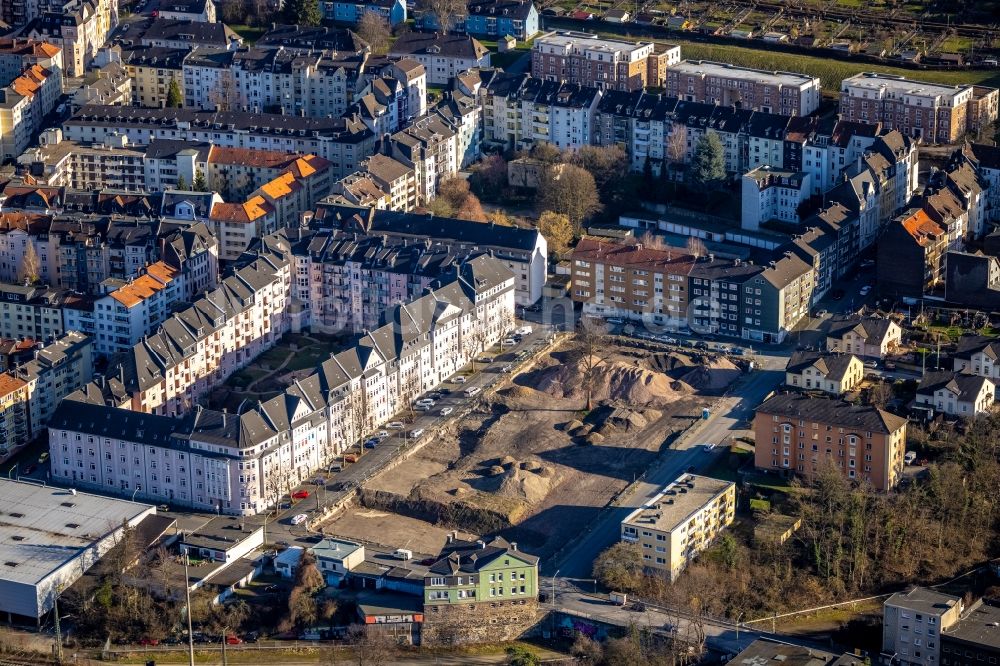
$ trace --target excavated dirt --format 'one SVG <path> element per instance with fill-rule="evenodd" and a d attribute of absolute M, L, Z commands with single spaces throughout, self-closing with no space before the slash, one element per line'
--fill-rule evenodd
<path fill-rule="evenodd" d="M 647 468 L 676 435 L 698 417 L 704 401 L 701 392 L 722 389 L 740 373 L 728 360 L 695 355 L 655 353 L 609 345 L 589 360 L 580 347 L 571 342 L 537 360 L 533 369 L 517 376 L 482 405 L 479 410 L 453 422 L 438 438 L 402 465 L 375 478 L 366 486 L 375 502 L 393 498 L 394 508 L 424 519 L 472 532 L 501 531 L 541 556 L 550 553 L 593 520 L 601 506 Z M 592 410 L 586 411 L 587 392 L 591 392 Z"/>

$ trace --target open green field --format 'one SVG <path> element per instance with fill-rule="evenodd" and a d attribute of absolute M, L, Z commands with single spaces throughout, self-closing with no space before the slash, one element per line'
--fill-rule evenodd
<path fill-rule="evenodd" d="M 711 60 L 731 63 L 740 66 L 770 70 L 781 70 L 802 73 L 819 77 L 824 91 L 833 92 L 839 90 L 841 81 L 860 72 L 871 71 L 902 76 L 916 80 L 952 85 L 975 84 L 1000 87 L 1000 70 L 968 71 L 919 71 L 889 66 L 872 65 L 867 63 L 836 60 L 824 57 L 799 55 L 734 45 L 709 44 L 681 39 L 657 39 L 656 41 L 681 45 L 682 57 L 688 60 Z M 617 36 L 605 33 L 609 38 Z"/>

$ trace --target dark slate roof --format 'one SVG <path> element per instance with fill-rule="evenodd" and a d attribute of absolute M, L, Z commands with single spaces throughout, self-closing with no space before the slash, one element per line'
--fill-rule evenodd
<path fill-rule="evenodd" d="M 981 168 L 994 169 L 1000 169 L 1000 147 L 974 143 L 969 146 L 969 149 Z"/>
<path fill-rule="evenodd" d="M 495 97 L 513 97 L 521 100 L 573 108 L 587 108 L 591 106 L 598 93 L 598 89 L 574 84 L 535 78 L 525 74 L 509 76 L 501 76 L 490 84 L 489 89 Z"/>
<path fill-rule="evenodd" d="M 169 129 L 180 123 L 189 123 L 192 129 L 205 129 L 214 128 L 227 131 L 240 130 L 259 133 L 268 133 L 279 136 L 315 132 L 322 136 L 331 136 L 342 142 L 359 141 L 372 136 L 372 132 L 359 121 L 349 118 L 312 118 L 293 115 L 240 112 L 223 112 L 201 111 L 172 108 L 142 108 L 118 106 L 88 105 L 81 108 L 75 116 L 64 122 L 64 125 L 103 126 L 113 127 L 132 126 L 146 126 Z"/>
<path fill-rule="evenodd" d="M 860 319 L 834 323 L 827 334 L 828 337 L 841 338 L 850 331 L 854 331 L 863 337 L 868 344 L 880 344 L 889 332 L 891 325 L 895 323 L 892 319 L 877 317 L 865 317 Z"/>
<path fill-rule="evenodd" d="M 856 357 L 850 354 L 825 354 L 814 352 L 795 352 L 789 360 L 786 371 L 798 374 L 811 367 L 815 367 L 822 373 L 825 378 L 837 381 L 842 380 L 845 374 L 850 367 L 851 363 Z"/>
<path fill-rule="evenodd" d="M 206 161 L 212 144 L 203 142 L 199 143 L 172 139 L 152 139 L 146 149 L 145 156 L 148 159 L 155 159 L 174 158 L 180 152 L 187 150 L 195 150 L 199 152 L 198 162 L 202 162 Z"/>
<path fill-rule="evenodd" d="M 390 55 L 403 55 L 426 54 L 432 53 L 437 56 L 478 60 L 488 53 L 488 49 L 477 40 L 468 35 L 444 34 L 429 32 L 408 32 L 401 35 L 393 44 L 390 51 Z"/>
<path fill-rule="evenodd" d="M 499 247 L 528 252 L 534 248 L 538 239 L 538 230 L 493 225 L 431 215 L 381 210 L 377 210 L 373 212 L 370 232 L 418 238 L 431 238 L 442 241 L 450 240 L 469 245 L 481 246 L 483 248 Z"/>
<path fill-rule="evenodd" d="M 86 402 L 78 401 L 82 397 L 75 393 L 62 401 L 49 421 L 49 427 L 103 437 L 128 438 L 139 443 L 178 448 L 186 448 L 186 433 L 189 423 L 184 419 L 173 418 Z"/>
<path fill-rule="evenodd" d="M 331 50 L 343 53 L 359 54 L 370 49 L 369 45 L 354 32 L 350 30 L 321 26 L 316 27 L 293 25 L 277 25 L 262 35 L 255 43 L 256 48 L 278 48 L 295 49 L 311 51 L 316 50 Z"/>
<path fill-rule="evenodd" d="M 119 44 L 136 46 L 153 41 L 169 41 L 186 42 L 193 46 L 198 44 L 225 48 L 233 41 L 239 41 L 240 37 L 223 23 L 211 23 L 182 19 L 157 18 L 144 19 L 130 24 L 114 36 L 114 41 Z"/>
<path fill-rule="evenodd" d="M 533 7 L 533 2 L 524 0 L 471 0 L 467 6 L 469 15 L 481 15 L 489 17 L 499 17 L 524 20 L 528 18 Z"/>
<path fill-rule="evenodd" d="M 990 380 L 984 376 L 948 371 L 926 372 L 917 389 L 918 394 L 932 394 L 941 389 L 946 389 L 956 394 L 958 399 L 962 401 L 974 401 L 978 396 L 984 384 Z"/>
<path fill-rule="evenodd" d="M 747 127 L 748 132 L 751 137 L 779 140 L 783 140 L 789 123 L 790 117 L 771 113 L 757 112 L 753 112 Z"/>
<path fill-rule="evenodd" d="M 984 352 L 990 358 L 994 360 L 1000 359 L 1000 339 L 986 336 L 964 336 L 959 339 L 956 350 L 953 356 L 958 358 L 967 359 L 971 359 L 972 355 Z"/>
<path fill-rule="evenodd" d="M 189 52 L 189 53 L 183 64 L 198 67 L 203 67 L 223 69 L 227 69 L 232 66 L 233 61 L 237 51 L 227 50 L 229 49 L 204 46 L 198 46 Z"/>
<path fill-rule="evenodd" d="M 860 430 L 889 434 L 906 425 L 906 419 L 871 406 L 854 405 L 839 399 L 809 396 L 798 393 L 788 393 L 774 396 L 766 401 L 757 408 L 757 413 L 817 422 L 845 428 L 849 430 Z"/>
<path fill-rule="evenodd" d="M 138 46 L 121 48 L 122 61 L 127 64 L 139 67 L 159 68 L 180 70 L 189 51 L 184 49 L 165 47 L 157 47 Z"/>
<path fill-rule="evenodd" d="M 538 557 L 517 550 L 513 550 L 510 543 L 498 536 L 487 542 L 473 542 L 458 540 L 446 545 L 441 554 L 441 558 L 429 568 L 429 574 L 450 576 L 459 573 L 476 573 L 483 567 L 501 557 L 514 557 L 521 560 L 530 565 L 538 564 Z"/>

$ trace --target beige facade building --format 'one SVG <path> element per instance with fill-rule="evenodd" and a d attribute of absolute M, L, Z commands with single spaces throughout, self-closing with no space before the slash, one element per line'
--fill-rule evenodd
<path fill-rule="evenodd" d="M 864 375 L 864 364 L 858 357 L 851 354 L 832 354 L 826 355 L 810 352 L 795 352 L 791 358 L 786 369 L 786 384 L 793 387 L 809 390 L 818 390 L 838 396 L 852 390 L 860 384 Z"/>
<path fill-rule="evenodd" d="M 648 568 L 665 572 L 673 582 L 690 561 L 709 546 L 718 534 L 734 520 L 736 498 L 735 483 L 686 473 L 667 486 L 646 504 L 629 515 L 621 524 L 621 541 L 640 544 L 643 565 Z"/>

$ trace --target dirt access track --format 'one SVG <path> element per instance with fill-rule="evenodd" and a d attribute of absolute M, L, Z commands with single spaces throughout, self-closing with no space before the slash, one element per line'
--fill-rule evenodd
<path fill-rule="evenodd" d="M 699 417 L 706 395 L 719 395 L 741 372 L 725 359 L 605 344 L 598 350 L 570 339 L 554 350 L 541 356 L 530 370 L 514 377 L 494 394 L 485 396 L 471 413 L 450 423 L 437 439 L 401 465 L 376 477 L 362 490 L 361 506 L 348 511 L 327 527 L 329 532 L 344 536 L 394 542 L 443 542 L 448 527 L 475 534 L 500 533 L 541 557 L 551 554 L 584 528 L 608 502 L 656 459 L 678 433 Z M 587 393 L 591 392 L 593 409 L 586 412 Z M 399 514 L 395 524 L 387 514 Z"/>

